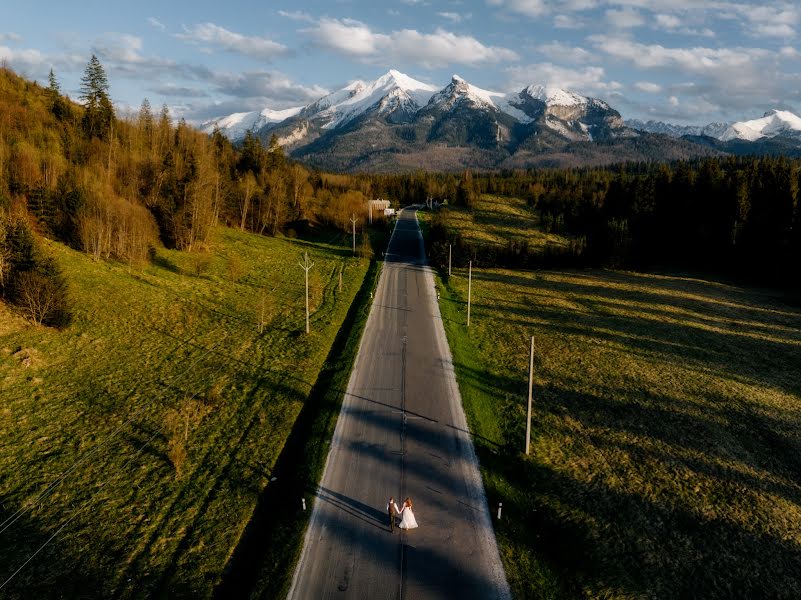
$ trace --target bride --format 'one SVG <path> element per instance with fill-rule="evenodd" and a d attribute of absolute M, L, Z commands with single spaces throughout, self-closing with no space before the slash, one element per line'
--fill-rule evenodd
<path fill-rule="evenodd" d="M 418 527 L 417 523 L 412 510 L 412 503 L 411 498 L 407 497 L 403 504 L 403 507 L 400 512 L 402 518 L 398 528 L 405 529 L 413 529 Z"/>

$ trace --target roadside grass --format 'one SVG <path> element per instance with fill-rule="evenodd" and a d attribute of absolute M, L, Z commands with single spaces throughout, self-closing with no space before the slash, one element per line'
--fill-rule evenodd
<path fill-rule="evenodd" d="M 286 598 L 302 550 L 305 533 L 308 526 L 318 484 L 321 479 L 341 406 L 369 313 L 373 295 L 381 273 L 382 263 L 374 259 L 332 345 L 329 355 L 277 462 L 274 472 L 281 484 L 267 487 L 260 497 L 256 510 L 227 569 L 221 584 L 215 591 L 215 597 L 224 600 L 234 597 L 267 598 Z M 375 256 L 387 246 L 388 233 L 377 231 L 370 236 Z M 306 502 L 305 511 L 301 500 Z"/>
<path fill-rule="evenodd" d="M 611 271 L 530 272 L 495 269 L 473 270 L 471 327 L 466 329 L 467 272 L 459 268 L 448 281 L 438 278 L 442 312 L 465 409 L 480 459 L 490 506 L 503 502 L 503 518 L 494 523 L 504 564 L 515 598 L 801 598 L 801 311 L 797 297 L 687 277 Z M 523 455 L 530 338 L 535 337 L 534 411 L 531 455 Z"/>
<path fill-rule="evenodd" d="M 472 244 L 496 246 L 506 246 L 510 240 L 527 241 L 531 250 L 542 249 L 547 245 L 555 247 L 566 246 L 568 242 L 563 236 L 543 231 L 537 214 L 523 199 L 481 194 L 472 210 L 456 206 L 448 206 L 448 227 L 460 233 L 465 241 Z"/>
<path fill-rule="evenodd" d="M 0 305 L 0 524 L 0 584 L 54 535 L 51 541 L 0 593 L 4 597 L 210 597 L 262 494 L 269 487 L 274 468 L 370 268 L 370 261 L 351 257 L 348 237 L 335 235 L 328 239 L 275 239 L 219 228 L 211 256 L 159 250 L 153 265 L 137 270 L 118 263 L 98 262 L 56 243 L 46 243 L 67 276 L 75 312 L 73 324 L 62 331 L 28 326 Z M 305 250 L 316 264 L 311 273 L 311 335 L 304 335 L 304 273 L 297 264 Z M 263 314 L 266 324 L 261 334 L 257 325 Z M 337 288 L 340 270 L 343 274 L 342 292 Z"/>

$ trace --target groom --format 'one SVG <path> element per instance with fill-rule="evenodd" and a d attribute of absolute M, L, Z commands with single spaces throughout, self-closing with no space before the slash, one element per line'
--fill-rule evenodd
<path fill-rule="evenodd" d="M 390 532 L 394 532 L 395 519 L 395 515 L 400 512 L 394 500 L 394 497 L 390 497 L 387 506 L 387 510 L 389 518 Z"/>

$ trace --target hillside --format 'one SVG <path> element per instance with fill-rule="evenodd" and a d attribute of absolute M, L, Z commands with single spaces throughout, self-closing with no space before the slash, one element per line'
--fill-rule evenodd
<path fill-rule="evenodd" d="M 385 238 L 382 218 L 371 231 L 360 225 L 357 251 L 352 253 L 347 218 L 366 212 L 364 183 L 345 177 L 316 176 L 257 143 L 238 150 L 220 136 L 209 137 L 182 123 L 173 125 L 165 108 L 156 118 L 146 101 L 136 118 L 117 118 L 101 84 L 97 106 L 79 105 L 59 93 L 55 78 L 47 89 L 0 68 L 0 318 L 0 581 L 4 598 L 165 596 L 191 598 L 212 596 L 232 558 L 250 552 L 245 533 L 258 506 L 269 496 L 275 520 L 273 550 L 282 556 L 270 564 L 270 585 L 283 585 L 305 524 L 296 493 L 320 470 L 341 394 L 338 372 L 348 373 L 360 330 L 361 316 L 378 268 L 372 254 Z M 304 273 L 297 264 L 309 253 L 310 334 L 304 334 Z M 284 467 L 278 487 L 273 485 L 279 464 Z M 291 511 L 282 498 L 292 494 Z M 51 291 L 59 302 L 53 312 Z M 292 457 L 282 455 L 288 443 Z"/>
<path fill-rule="evenodd" d="M 213 233 L 214 255 L 207 259 L 174 250 L 158 250 L 153 265 L 136 272 L 121 264 L 99 262 L 54 242 L 47 244 L 70 282 L 70 295 L 76 308 L 72 326 L 61 331 L 30 326 L 2 308 L 0 339 L 0 440 L 2 519 L 0 547 L 2 581 L 57 530 L 59 536 L 2 592 L 5 598 L 84 596 L 89 589 L 99 597 L 123 594 L 207 597 L 216 584 L 266 485 L 281 451 L 367 271 L 368 261 L 347 257 L 348 240 L 294 242 L 217 228 Z M 311 273 L 311 336 L 303 336 L 303 278 L 295 260 L 307 251 L 316 265 Z"/>

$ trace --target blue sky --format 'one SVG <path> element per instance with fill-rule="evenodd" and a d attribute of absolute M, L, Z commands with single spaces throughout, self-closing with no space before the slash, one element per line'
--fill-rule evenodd
<path fill-rule="evenodd" d="M 2 16 L 0 24 L 0 60 L 25 76 L 44 82 L 51 66 L 66 92 L 76 97 L 80 76 L 91 54 L 96 53 L 108 72 L 113 100 L 120 109 L 137 108 L 145 96 L 155 107 L 166 102 L 174 114 L 195 122 L 218 115 L 267 107 L 278 109 L 305 104 L 356 79 L 372 80 L 393 67 L 421 81 L 444 86 L 455 72 L 477 86 L 500 91 L 518 90 L 533 83 L 552 84 L 609 101 L 626 118 L 651 118 L 681 123 L 702 123 L 758 117 L 773 107 L 801 112 L 801 5 L 797 2 L 658 0 L 398 0 L 387 2 L 360 0 L 252 2 L 247 0 L 106 2 L 82 1 L 78 11 L 74 2 L 9 2 Z"/>

